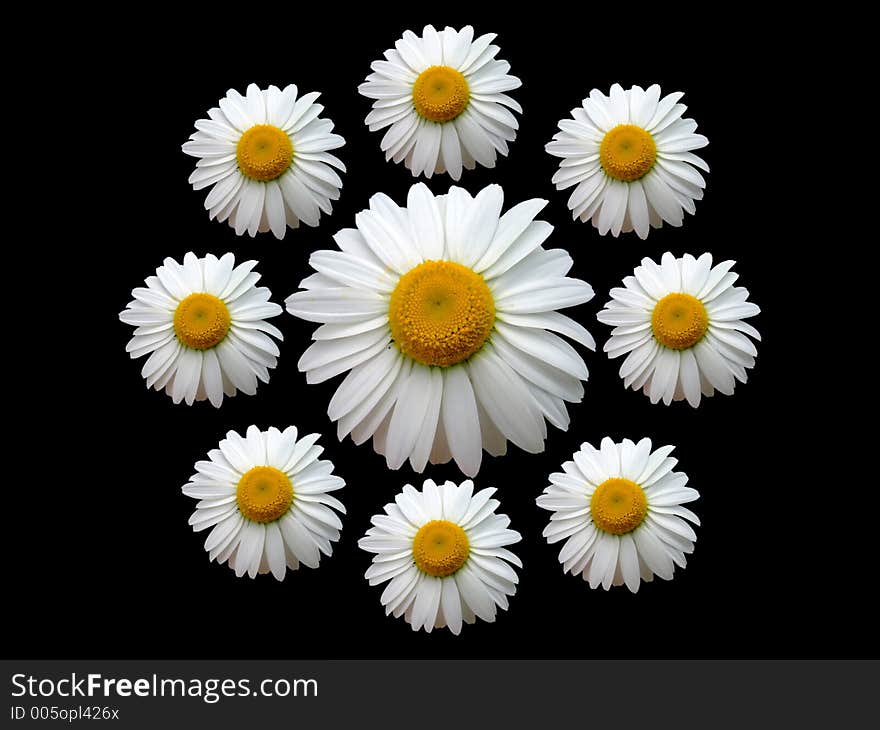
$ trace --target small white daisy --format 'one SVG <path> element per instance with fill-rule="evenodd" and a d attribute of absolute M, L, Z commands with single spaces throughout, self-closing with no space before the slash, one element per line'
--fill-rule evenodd
<path fill-rule="evenodd" d="M 650 439 L 644 438 L 636 444 L 626 438 L 619 444 L 606 437 L 598 450 L 586 442 L 563 467 L 564 472 L 549 475 L 550 484 L 536 501 L 539 506 L 554 513 L 543 534 L 551 544 L 566 540 L 558 556 L 564 571 L 582 575 L 592 588 L 625 585 L 634 593 L 642 580 L 650 583 L 655 575 L 667 580 L 672 579 L 675 566 L 686 568 L 685 554 L 692 553 L 696 536 L 686 519 L 699 526 L 697 515 L 681 505 L 699 499 L 698 491 L 685 486 L 689 478 L 684 473 L 672 472 L 678 459 L 668 457 L 675 447 L 666 445 L 652 452 Z"/>
<path fill-rule="evenodd" d="M 653 403 L 687 399 L 691 406 L 698 407 L 702 395 L 712 396 L 716 389 L 727 396 L 734 392 L 735 381 L 747 382 L 747 370 L 755 366 L 756 347 L 746 335 L 760 341 L 760 332 L 743 320 L 761 312 L 757 305 L 748 301 L 748 289 L 733 286 L 739 275 L 731 271 L 735 261 L 727 260 L 713 267 L 711 254 L 705 253 L 697 259 L 687 253 L 679 260 L 666 251 L 659 265 L 648 257 L 623 281 L 624 287 L 610 290 L 612 299 L 597 316 L 600 321 L 615 328 L 604 347 L 610 358 L 627 355 L 619 371 L 625 386 L 643 390 Z"/>
<path fill-rule="evenodd" d="M 691 151 L 708 145 L 706 137 L 696 133 L 696 121 L 681 118 L 687 107 L 677 102 L 684 94 L 679 91 L 661 98 L 661 88 L 655 84 L 644 90 L 637 85 L 626 91 L 618 84 L 614 84 L 608 97 L 595 88 L 572 113 L 573 119 L 559 121 L 560 130 L 546 146 L 547 153 L 564 159 L 552 179 L 559 191 L 577 185 L 567 203 L 575 219 L 590 220 L 601 234 L 635 231 L 644 240 L 652 227 L 659 229 L 664 221 L 673 226 L 682 226 L 684 211 L 695 214 L 694 200 L 702 200 L 705 181 L 696 167 L 708 172 L 708 165 Z"/>
<path fill-rule="evenodd" d="M 313 252 L 309 263 L 318 273 L 306 278 L 286 301 L 290 314 L 321 324 L 298 364 L 312 384 L 349 372 L 329 403 L 328 416 L 337 423 L 340 441 L 350 434 L 358 445 L 372 437 L 375 450 L 385 456 L 389 468 L 398 469 L 408 458 L 415 471 L 454 459 L 464 474 L 474 476 L 480 468 L 483 449 L 496 456 L 506 452 L 507 439 L 530 453 L 542 452 L 547 432 L 545 420 L 564 431 L 570 422 L 565 402 L 580 402 L 588 371 L 579 353 L 556 332 L 593 350 L 595 341 L 583 327 L 556 310 L 589 301 L 594 293 L 586 282 L 566 276 L 574 262 L 564 250 L 542 247 L 553 226 L 534 219 L 547 201 L 530 199 L 501 214 L 504 190 L 492 184 L 473 197 L 462 188 L 451 187 L 448 195 L 434 196 L 422 182 L 410 188 L 406 208 L 380 193 L 370 199 L 370 209 L 356 215 L 357 228 L 341 230 L 333 237 L 340 249 Z"/>
<path fill-rule="evenodd" d="M 299 97 L 296 85 L 287 85 L 282 92 L 275 85 L 263 90 L 250 83 L 244 96 L 232 89 L 208 113 L 208 118 L 195 122 L 196 131 L 182 147 L 183 152 L 199 159 L 189 181 L 195 190 L 211 187 L 204 204 L 211 219 L 227 220 L 239 235 L 270 231 L 281 240 L 288 228 L 297 228 L 300 221 L 317 227 L 321 212 L 332 213 L 331 201 L 338 199 L 342 181 L 332 167 L 345 171 L 345 165 L 328 151 L 344 146 L 345 140 L 333 132 L 333 121 L 319 117 L 324 106 L 314 103 L 320 92 L 311 92 Z"/>
<path fill-rule="evenodd" d="M 279 581 L 285 577 L 286 569 L 297 570 L 301 563 L 311 568 L 318 567 L 321 554 L 332 555 L 332 542 L 338 541 L 342 524 L 334 509 L 344 514 L 344 505 L 328 493 L 346 486 L 343 479 L 333 475 L 333 463 L 318 459 L 324 448 L 315 444 L 320 434 L 310 434 L 297 440 L 297 428 L 290 426 L 282 432 L 273 427 L 264 432 L 251 425 L 244 438 L 232 430 L 208 455 L 208 460 L 195 463 L 196 472 L 182 489 L 184 495 L 200 500 L 188 522 L 196 532 L 212 528 L 204 544 L 210 560 L 229 564 L 239 578 L 246 573 L 253 579 L 257 573 L 271 573 Z"/>
<path fill-rule="evenodd" d="M 504 547 L 521 541 L 520 533 L 507 529 L 510 521 L 506 515 L 495 514 L 500 501 L 490 498 L 496 489 L 488 488 L 473 494 L 473 483 L 468 479 L 459 486 L 449 481 L 439 486 L 428 478 L 419 492 L 409 484 L 384 508 L 385 514 L 371 517 L 372 526 L 358 543 L 361 548 L 376 555 L 365 575 L 371 586 L 389 582 L 380 598 L 387 615 L 403 616 L 415 631 L 447 627 L 456 635 L 460 634 L 462 622 L 473 624 L 477 618 L 494 623 L 497 607 L 508 610 L 508 596 L 515 595 L 518 576 L 508 562 L 521 568 L 522 564 L 518 557 Z"/>
<path fill-rule="evenodd" d="M 402 161 L 414 176 L 448 172 L 455 181 L 459 179 L 463 168 L 473 169 L 476 161 L 488 168 L 495 167 L 496 153 L 508 154 L 508 142 L 515 140 L 518 123 L 510 108 L 522 114 L 521 106 L 504 92 L 518 88 L 522 81 L 508 74 L 510 63 L 494 59 L 500 48 L 491 44 L 496 34 L 486 34 L 474 39 L 474 29 L 469 25 L 458 31 L 449 27 L 440 32 L 428 24 L 420 37 L 408 29 L 392 48 L 384 52 L 385 59 L 371 63 L 372 72 L 358 89 L 362 95 L 375 100 L 372 110 L 365 121 L 371 132 L 389 127 L 380 144 L 387 160 Z"/>
<path fill-rule="evenodd" d="M 126 347 L 132 359 L 150 354 L 142 369 L 147 386 L 166 391 L 175 403 L 209 399 L 215 407 L 220 407 L 224 395 L 233 396 L 238 389 L 250 396 L 256 392 L 258 380 L 267 384 L 270 370 L 276 366 L 279 349 L 270 336 L 283 339 L 281 332 L 265 320 L 282 313 L 281 307 L 269 301 L 271 294 L 268 288 L 255 286 L 261 275 L 252 271 L 257 262 L 252 260 L 234 266 L 234 256 L 230 252 L 218 259 L 210 253 L 200 259 L 189 251 L 181 264 L 167 257 L 154 276 L 146 277 L 146 286 L 133 289 L 133 299 L 119 315 L 121 321 L 137 328 Z"/>

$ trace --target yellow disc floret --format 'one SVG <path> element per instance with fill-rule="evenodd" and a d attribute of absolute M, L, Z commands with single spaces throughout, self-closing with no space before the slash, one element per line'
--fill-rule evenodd
<path fill-rule="evenodd" d="M 463 265 L 450 261 L 427 261 L 412 269 L 401 277 L 391 296 L 389 308 L 390 328 L 394 342 L 403 353 L 425 365 L 448 366 L 462 362 L 478 351 L 484 344 L 494 326 L 495 310 L 493 297 L 483 277 Z"/>
<path fill-rule="evenodd" d="M 289 168 L 293 159 L 294 150 L 289 136 L 281 129 L 272 125 L 264 124 L 252 127 L 243 133 L 238 142 L 236 154 L 238 165 L 243 174 L 252 179 L 265 182 L 277 178 Z"/>
<path fill-rule="evenodd" d="M 467 107 L 470 97 L 469 87 L 465 78 L 458 70 L 447 66 L 431 66 L 421 73 L 414 83 L 412 95 L 415 108 L 420 116 L 430 121 L 441 123 L 450 121 L 460 115 Z"/>
<path fill-rule="evenodd" d="M 647 513 L 647 499 L 641 487 L 634 482 L 623 478 L 610 478 L 598 486 L 591 499 L 590 508 L 593 521 L 597 528 L 609 533 L 620 535 L 631 532 L 642 523 Z"/>
<path fill-rule="evenodd" d="M 433 520 L 422 526 L 418 531 L 413 542 L 413 557 L 418 568 L 427 574 L 437 577 L 445 577 L 454 573 L 463 566 L 469 556 L 469 541 L 464 530 L 454 523 L 446 520 Z"/>
<path fill-rule="evenodd" d="M 681 350 L 693 347 L 702 339 L 708 328 L 709 320 L 705 307 L 701 301 L 695 297 L 684 293 L 671 293 L 661 299 L 655 306 L 652 314 L 651 323 L 654 336 L 659 343 L 671 349 Z"/>
<path fill-rule="evenodd" d="M 656 159 L 656 146 L 651 134 L 636 125 L 624 124 L 613 128 L 605 134 L 600 146 L 600 161 L 603 168 L 609 176 L 621 181 L 630 182 L 637 180 L 647 174 L 652 168 Z"/>
<path fill-rule="evenodd" d="M 291 482 L 285 473 L 271 466 L 258 466 L 251 469 L 242 476 L 238 484 L 236 497 L 239 510 L 244 517 L 256 522 L 265 523 L 274 521 L 286 514 L 293 502 L 294 494 Z"/>
<path fill-rule="evenodd" d="M 175 332 L 181 343 L 193 349 L 204 350 L 214 347 L 224 340 L 230 328 L 231 316 L 225 303 L 216 296 L 205 293 L 192 293 L 179 303 L 174 314 L 173 323 Z"/>

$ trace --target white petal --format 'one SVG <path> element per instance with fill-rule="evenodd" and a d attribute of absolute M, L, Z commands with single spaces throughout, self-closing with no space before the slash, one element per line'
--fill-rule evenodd
<path fill-rule="evenodd" d="M 503 275 L 535 251 L 547 239 L 554 227 L 545 221 L 532 221 L 520 235 L 507 246 L 505 250 L 499 252 L 496 260 L 480 273 L 488 280 Z"/>
<path fill-rule="evenodd" d="M 304 526 L 289 512 L 277 522 L 285 542 L 300 562 L 309 567 L 313 568 L 317 567 L 320 560 L 320 555 L 317 547 Z"/>
<path fill-rule="evenodd" d="M 455 126 L 459 138 L 463 146 L 472 159 L 487 167 L 491 168 L 495 166 L 495 151 L 491 141 L 486 132 L 477 121 L 473 112 L 466 111 L 452 122 Z"/>
<path fill-rule="evenodd" d="M 453 180 L 457 181 L 460 179 L 462 171 L 462 159 L 461 144 L 454 124 L 441 124 L 441 134 L 440 151 L 443 164 Z"/>
<path fill-rule="evenodd" d="M 440 604 L 443 579 L 432 576 L 425 575 L 420 583 L 412 608 L 412 616 L 411 621 L 413 630 L 418 630 L 423 627 L 428 631 L 432 629 L 436 620 L 437 612 Z"/>
<path fill-rule="evenodd" d="M 389 468 L 397 470 L 410 455 L 418 437 L 431 400 L 431 368 L 418 365 L 413 368 L 403 388 L 392 415 L 388 433 L 386 458 Z"/>
<path fill-rule="evenodd" d="M 475 476 L 480 469 L 482 454 L 482 442 L 477 408 L 472 385 L 464 367 L 453 367 L 444 369 L 444 381 L 441 414 L 442 423 L 452 455 L 462 472 L 468 476 Z"/>
<path fill-rule="evenodd" d="M 455 186 L 451 186 L 446 197 L 445 223 L 446 239 L 446 252 L 449 259 L 456 261 L 463 261 L 467 251 L 468 243 L 465 237 L 465 229 L 464 222 L 473 204 L 473 200 L 468 192 L 462 188 Z"/>
<path fill-rule="evenodd" d="M 479 192 L 475 198 L 464 220 L 462 234 L 467 243 L 460 262 L 466 266 L 473 268 L 489 247 L 497 230 L 504 197 L 503 190 L 500 185 L 489 185 Z"/>
<path fill-rule="evenodd" d="M 650 531 L 642 527 L 631 533 L 637 547 L 639 555 L 653 573 L 667 580 L 672 578 L 674 568 L 670 557 L 663 545 Z"/>
<path fill-rule="evenodd" d="M 445 245 L 443 223 L 437 203 L 433 195 L 426 185 L 420 183 L 410 188 L 407 201 L 408 216 L 416 243 L 420 247 L 422 255 L 425 260 L 436 260 L 442 258 Z"/>
<path fill-rule="evenodd" d="M 474 271 L 481 272 L 494 265 L 497 261 L 526 230 L 540 211 L 546 206 L 547 201 L 540 199 L 532 199 L 516 205 L 500 217 L 493 237 L 486 251 L 474 266 Z"/>
<path fill-rule="evenodd" d="M 637 592 L 640 584 L 640 574 L 638 560 L 638 554 L 635 543 L 630 534 L 620 535 L 618 563 L 624 581 L 631 592 Z"/>
<path fill-rule="evenodd" d="M 549 330 L 566 336 L 591 350 L 595 350 L 596 346 L 594 338 L 582 325 L 570 318 L 558 312 L 551 311 L 538 313 L 522 314 L 513 314 L 505 312 L 498 313 L 498 318 L 502 321 L 514 326 Z"/>
<path fill-rule="evenodd" d="M 428 386 L 428 402 L 423 419 L 410 455 L 410 462 L 414 470 L 419 473 L 423 471 L 430 455 L 435 439 L 443 396 L 443 388 L 444 380 L 441 368 L 429 368 L 430 378 Z"/>
<path fill-rule="evenodd" d="M 673 192 L 669 187 L 658 175 L 650 173 L 641 179 L 647 199 L 650 204 L 663 220 L 674 226 L 681 226 L 683 221 L 683 213 L 681 207 L 677 201 Z"/>
<path fill-rule="evenodd" d="M 487 622 L 492 622 L 495 618 L 495 607 L 491 597 L 485 587 L 475 575 L 467 564 L 453 575 L 463 603 L 467 605 L 475 615 Z"/>
<path fill-rule="evenodd" d="M 294 171 L 289 171 L 277 179 L 285 201 L 295 215 L 308 225 L 315 226 L 319 223 L 320 211 L 313 197 L 307 188 L 297 176 Z"/>
<path fill-rule="evenodd" d="M 266 185 L 265 209 L 270 228 L 273 234 L 279 240 L 284 237 L 286 230 L 286 220 L 284 208 L 284 201 L 281 189 L 276 180 L 271 180 Z"/>
<path fill-rule="evenodd" d="M 588 372 L 585 364 L 574 348 L 564 340 L 553 334 L 539 329 L 511 326 L 501 322 L 496 322 L 496 328 L 501 335 L 517 348 L 551 365 L 576 378 L 583 380 L 588 380 Z"/>
<path fill-rule="evenodd" d="M 636 180 L 629 185 L 628 211 L 629 217 L 632 222 L 633 228 L 641 239 L 646 239 L 650 230 L 650 226 L 647 199 L 644 190 L 640 181 Z"/>
<path fill-rule="evenodd" d="M 723 358 L 705 338 L 692 349 L 700 371 L 715 388 L 725 395 L 733 394 L 735 384 L 733 376 L 726 366 Z"/>
<path fill-rule="evenodd" d="M 520 377 L 489 348 L 485 348 L 469 361 L 468 371 L 477 397 L 492 420 L 506 437 L 529 453 L 537 453 L 543 450 L 545 429 L 542 416 Z"/>
<path fill-rule="evenodd" d="M 442 579 L 442 583 L 440 605 L 446 622 L 453 634 L 459 635 L 462 627 L 462 618 L 461 599 L 455 579 L 451 577 Z"/>
<path fill-rule="evenodd" d="M 413 150 L 411 161 L 412 170 L 415 175 L 423 173 L 430 178 L 436 168 L 441 146 L 442 125 L 433 123 L 420 124 Z"/>
<path fill-rule="evenodd" d="M 286 569 L 286 562 L 283 538 L 277 522 L 266 523 L 265 553 L 270 570 L 275 578 L 280 581 L 285 577 Z"/>

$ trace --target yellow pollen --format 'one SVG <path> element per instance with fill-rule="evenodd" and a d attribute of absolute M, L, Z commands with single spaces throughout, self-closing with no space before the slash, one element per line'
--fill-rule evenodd
<path fill-rule="evenodd" d="M 263 124 L 252 127 L 244 132 L 238 141 L 236 154 L 238 165 L 243 174 L 252 179 L 265 182 L 277 178 L 289 168 L 293 159 L 294 151 L 290 138 L 284 131 L 272 125 Z"/>
<path fill-rule="evenodd" d="M 216 296 L 205 293 L 195 293 L 188 296 L 179 303 L 175 311 L 173 320 L 174 330 L 180 342 L 190 348 L 201 350 L 210 349 L 224 340 L 230 328 L 231 318 L 229 311 L 224 302 Z"/>
<path fill-rule="evenodd" d="M 635 181 L 647 174 L 652 168 L 656 159 L 656 145 L 651 135 L 639 126 L 624 124 L 615 127 L 606 133 L 600 145 L 600 161 L 603 168 L 610 177 L 627 182 Z"/>
<path fill-rule="evenodd" d="M 687 349 L 697 344 L 704 336 L 708 328 L 709 321 L 705 307 L 699 299 L 684 293 L 671 293 L 661 299 L 655 306 L 652 314 L 651 323 L 654 336 L 659 343 L 669 348 L 679 350 Z"/>
<path fill-rule="evenodd" d="M 290 480 L 284 472 L 269 466 L 258 466 L 251 469 L 242 476 L 237 487 L 237 503 L 242 516 L 256 522 L 265 523 L 274 521 L 286 514 L 294 500 L 293 488 Z"/>
<path fill-rule="evenodd" d="M 460 115 L 467 107 L 470 97 L 469 88 L 465 77 L 457 70 L 447 66 L 431 66 L 421 73 L 415 81 L 412 92 L 415 109 L 420 116 L 431 121 L 441 123 L 448 122 Z"/>
<path fill-rule="evenodd" d="M 469 555 L 469 542 L 465 531 L 459 526 L 447 520 L 434 520 L 425 524 L 418 530 L 413 543 L 413 557 L 418 568 L 427 574 L 437 577 L 445 577 L 454 573 L 463 566 Z"/>
<path fill-rule="evenodd" d="M 620 535 L 631 532 L 641 524 L 647 513 L 647 499 L 641 487 L 636 483 L 624 478 L 610 478 L 598 486 L 591 499 L 590 509 L 593 521 L 597 528 L 609 533 Z"/>
<path fill-rule="evenodd" d="M 452 261 L 427 261 L 412 269 L 401 277 L 391 296 L 389 307 L 390 326 L 393 339 L 400 351 L 422 364 L 446 367 L 462 362 L 478 351 L 484 344 L 494 326 L 495 308 L 491 293 L 482 276 L 462 265 Z"/>

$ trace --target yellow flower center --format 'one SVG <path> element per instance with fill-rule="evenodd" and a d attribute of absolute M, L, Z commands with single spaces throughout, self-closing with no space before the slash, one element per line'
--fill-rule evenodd
<path fill-rule="evenodd" d="M 175 311 L 173 321 L 175 333 L 182 344 L 194 349 L 203 350 L 214 347 L 224 340 L 230 328 L 231 318 L 229 311 L 224 302 L 216 296 L 205 293 L 193 293 L 180 302 Z"/>
<path fill-rule="evenodd" d="M 463 265 L 449 261 L 427 261 L 412 269 L 401 277 L 390 299 L 389 317 L 392 336 L 400 351 L 424 365 L 448 366 L 463 362 L 481 348 L 492 330 L 495 319 L 495 306 L 490 290 L 481 276 Z"/>
<path fill-rule="evenodd" d="M 636 483 L 624 478 L 610 478 L 598 486 L 591 499 L 590 507 L 593 521 L 596 527 L 606 532 L 618 535 L 629 533 L 641 524 L 647 513 L 647 499 L 641 487 Z"/>
<path fill-rule="evenodd" d="M 294 494 L 291 482 L 285 473 L 273 467 L 267 466 L 257 466 L 245 473 L 239 481 L 237 488 L 237 503 L 242 516 L 257 522 L 265 523 L 274 521 L 286 514 L 293 502 Z"/>
<path fill-rule="evenodd" d="M 627 182 L 638 180 L 650 171 L 656 161 L 656 146 L 651 134 L 636 125 L 624 124 L 615 127 L 606 133 L 600 145 L 600 162 L 605 171 L 610 177 Z"/>
<path fill-rule="evenodd" d="M 265 182 L 277 178 L 289 168 L 293 159 L 294 150 L 289 136 L 281 129 L 272 125 L 263 124 L 252 127 L 243 133 L 238 142 L 236 154 L 239 168 L 244 175 L 252 179 Z"/>
<path fill-rule="evenodd" d="M 454 573 L 463 566 L 469 556 L 469 542 L 466 534 L 461 527 L 447 520 L 433 520 L 422 526 L 416 534 L 413 544 L 413 557 L 418 568 L 427 574 L 437 577 L 445 577 Z"/>
<path fill-rule="evenodd" d="M 663 345 L 671 349 L 682 350 L 692 347 L 700 341 L 707 331 L 709 322 L 705 307 L 699 299 L 684 293 L 671 293 L 664 297 L 655 305 L 651 320 L 654 337 Z"/>
<path fill-rule="evenodd" d="M 415 81 L 412 92 L 415 109 L 420 116 L 431 121 L 441 123 L 450 121 L 460 115 L 467 107 L 470 96 L 468 84 L 464 76 L 457 70 L 447 66 L 431 66 L 421 73 Z"/>

